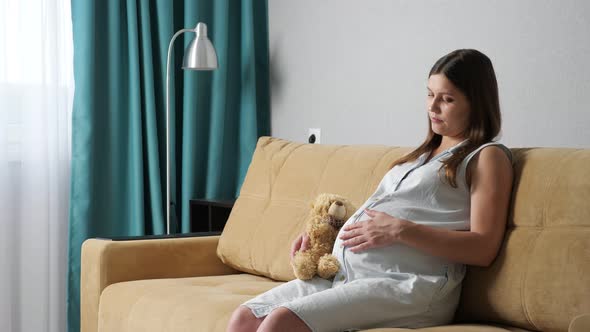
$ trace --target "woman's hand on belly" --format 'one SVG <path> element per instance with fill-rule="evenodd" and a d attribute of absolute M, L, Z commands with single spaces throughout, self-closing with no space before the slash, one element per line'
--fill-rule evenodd
<path fill-rule="evenodd" d="M 395 217 L 383 212 L 373 210 L 365 209 L 365 212 L 370 218 L 366 220 L 344 226 L 339 237 L 343 241 L 341 245 L 349 247 L 352 252 L 357 252 L 373 248 L 388 246 L 398 242 L 398 236 L 401 231 L 410 221 L 405 220 Z"/>

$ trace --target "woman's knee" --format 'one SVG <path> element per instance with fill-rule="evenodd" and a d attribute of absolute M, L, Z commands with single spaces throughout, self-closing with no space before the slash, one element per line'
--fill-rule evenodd
<path fill-rule="evenodd" d="M 288 309 L 283 307 L 279 307 L 271 312 L 260 326 L 258 331 L 264 331 L 262 332 L 271 331 L 292 331 L 311 332 L 310 328 L 296 315 L 292 311 Z"/>
<path fill-rule="evenodd" d="M 230 332 L 235 332 L 239 331 L 242 332 L 253 331 L 257 331 L 257 329 L 264 319 L 265 318 L 256 318 L 252 312 L 248 307 L 240 305 L 233 313 L 228 324 L 227 331 Z"/>

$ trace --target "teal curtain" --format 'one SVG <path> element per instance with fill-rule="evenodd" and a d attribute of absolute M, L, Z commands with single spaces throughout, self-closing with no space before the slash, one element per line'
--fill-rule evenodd
<path fill-rule="evenodd" d="M 171 176 L 171 195 L 179 221 L 177 232 L 190 232 L 188 201 L 192 198 L 229 199 L 237 197 L 258 137 L 270 133 L 267 12 L 267 1 L 195 0 L 174 1 L 164 0 L 102 0 L 98 1 L 72 0 L 75 92 L 72 125 L 72 157 L 69 238 L 68 303 L 68 331 L 79 331 L 80 253 L 81 244 L 86 238 L 155 234 L 163 234 L 165 230 L 166 165 L 165 112 L 166 66 L 168 45 L 174 33 L 183 28 L 194 28 L 199 21 L 207 24 L 209 37 L 217 50 L 219 69 L 211 72 L 182 71 L 180 67 L 184 50 L 193 35 L 187 32 L 176 40 L 171 68 Z"/>

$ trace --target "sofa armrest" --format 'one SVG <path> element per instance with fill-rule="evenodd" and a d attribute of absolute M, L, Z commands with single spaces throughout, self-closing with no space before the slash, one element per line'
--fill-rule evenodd
<path fill-rule="evenodd" d="M 234 274 L 239 272 L 222 263 L 216 253 L 219 236 L 207 236 L 203 237 L 187 237 L 143 240 L 113 241 L 105 239 L 88 239 L 82 245 L 80 286 L 81 332 L 97 331 L 99 301 L 101 293 L 107 286 L 118 282 L 147 279 L 189 277 Z"/>
<path fill-rule="evenodd" d="M 569 325 L 568 332 L 585 332 L 590 331 L 590 313 L 586 314 L 582 314 L 577 316 L 573 318 Z"/>

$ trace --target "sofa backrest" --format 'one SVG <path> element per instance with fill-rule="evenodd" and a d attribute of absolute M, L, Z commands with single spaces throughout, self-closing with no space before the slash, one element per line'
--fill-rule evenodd
<path fill-rule="evenodd" d="M 508 226 L 500 252 L 490 268 L 468 267 L 456 320 L 461 321 L 481 320 L 508 324 L 530 330 L 549 331 L 566 331 L 570 320 L 577 315 L 590 312 L 590 149 L 556 148 L 514 148 L 513 152 L 515 177 L 509 213 Z"/>
<path fill-rule="evenodd" d="M 511 149 L 514 157 L 515 178 L 507 232 L 500 253 L 492 265 L 486 268 L 468 267 L 457 317 L 458 321 L 479 321 L 503 323 L 535 330 L 565 330 L 572 316 L 590 311 L 590 207 L 590 150 L 558 148 L 535 148 L 531 149 Z M 238 270 L 284 281 L 294 279 L 289 260 L 291 242 L 302 232 L 311 202 L 318 194 L 324 192 L 337 193 L 346 197 L 356 206 L 360 206 L 373 192 L 393 161 L 409 152 L 413 148 L 370 145 L 317 145 L 298 143 L 271 137 L 260 137 L 240 193 L 219 241 L 218 255 L 224 263 Z"/>
<path fill-rule="evenodd" d="M 297 143 L 270 137 L 261 137 L 258 142 L 240 192 L 219 241 L 218 254 L 222 261 L 235 269 L 284 281 L 294 279 L 289 256 L 291 243 L 304 230 L 305 220 L 311 208 L 311 203 L 318 194 L 326 192 L 339 194 L 349 199 L 355 207 L 359 207 L 376 188 L 392 161 L 410 150 L 383 146 L 346 146 L 309 144 Z"/>

